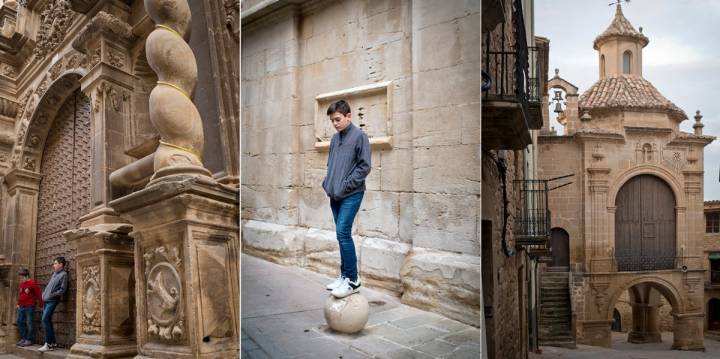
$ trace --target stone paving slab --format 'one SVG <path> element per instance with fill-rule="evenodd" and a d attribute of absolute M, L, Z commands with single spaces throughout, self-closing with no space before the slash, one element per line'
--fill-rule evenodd
<path fill-rule="evenodd" d="M 242 255 L 242 322 L 241 345 L 243 358 L 387 358 L 391 359 L 412 358 L 478 358 L 480 354 L 480 329 L 438 315 L 401 304 L 398 298 L 364 287 L 360 291 L 370 302 L 370 316 L 366 329 L 353 335 L 337 333 L 327 327 L 322 310 L 330 293 L 323 288 L 332 278 L 296 267 L 283 266 L 246 255 Z"/>
<path fill-rule="evenodd" d="M 612 332 L 612 337 L 611 348 L 607 348 L 578 344 L 576 349 L 570 349 L 545 346 L 541 346 L 542 354 L 530 353 L 529 359 L 605 359 L 609 358 L 618 359 L 699 359 L 720 358 L 720 342 L 708 339 L 705 339 L 704 343 L 706 352 L 685 351 L 671 350 L 673 334 L 668 332 L 662 333 L 662 343 L 638 344 L 627 343 L 627 333 Z"/>

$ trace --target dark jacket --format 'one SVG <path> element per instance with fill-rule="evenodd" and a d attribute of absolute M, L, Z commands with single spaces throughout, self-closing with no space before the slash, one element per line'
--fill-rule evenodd
<path fill-rule="evenodd" d="M 327 167 L 327 174 L 322 185 L 326 193 L 331 199 L 340 200 L 348 196 L 358 192 L 365 191 L 365 179 L 371 170 L 371 151 L 369 141 L 367 135 L 359 128 L 350 123 L 344 130 L 337 133 L 331 138 Z"/>
<path fill-rule="evenodd" d="M 66 270 L 61 270 L 61 271 L 53 273 L 42 294 L 42 300 L 46 302 L 60 301 L 64 300 L 64 294 L 66 293 L 68 286 L 68 276 Z"/>

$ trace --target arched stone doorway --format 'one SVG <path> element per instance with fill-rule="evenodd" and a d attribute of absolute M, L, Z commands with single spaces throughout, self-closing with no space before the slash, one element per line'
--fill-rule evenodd
<path fill-rule="evenodd" d="M 676 201 L 672 190 L 662 179 L 651 175 L 643 174 L 634 177 L 627 181 L 618 192 L 615 203 L 616 207 L 615 216 L 615 255 L 617 263 L 618 271 L 631 271 L 673 269 L 674 264 L 676 245 Z"/>
<path fill-rule="evenodd" d="M 716 298 L 712 298 L 708 301 L 707 308 L 707 330 L 712 331 L 720 331 L 720 299 Z"/>
<path fill-rule="evenodd" d="M 552 228 L 550 239 L 548 245 L 551 250 L 551 255 L 552 261 L 548 265 L 550 271 L 567 271 L 569 267 L 569 234 L 563 228 Z"/>
<path fill-rule="evenodd" d="M 659 315 L 659 309 L 662 296 L 672 308 L 672 315 L 674 323 L 673 328 L 672 349 L 688 348 L 692 350 L 697 350 L 691 345 L 687 345 L 688 337 L 693 337 L 698 333 L 688 333 L 689 328 L 687 320 L 688 314 L 683 314 L 684 307 L 682 293 L 676 286 L 673 281 L 669 281 L 653 275 L 633 279 L 621 284 L 610 298 L 606 314 L 609 329 L 607 333 L 611 336 L 612 324 L 615 318 L 615 313 L 618 302 L 626 291 L 629 295 L 632 319 L 628 329 L 627 341 L 635 344 L 661 342 L 661 337 Z M 608 340 L 608 345 L 613 341 Z"/>
<path fill-rule="evenodd" d="M 75 250 L 74 245 L 68 242 L 63 235 L 66 230 L 78 228 L 80 216 L 88 213 L 91 207 L 91 103 L 89 98 L 78 89 L 69 95 L 56 113 L 46 139 L 40 163 L 41 179 L 38 196 L 37 229 L 35 249 L 35 274 L 40 285 L 44 287 L 51 275 L 53 259 L 62 255 L 68 260 L 69 286 L 65 301 L 58 306 L 53 319 L 57 342 L 60 346 L 69 347 L 75 343 L 76 329 L 76 295 Z M 39 316 L 35 322 L 36 337 L 39 343 L 44 337 Z"/>
<path fill-rule="evenodd" d="M 622 330 L 622 318 L 620 313 L 617 309 L 613 309 L 613 322 L 611 327 L 611 331 L 617 332 L 621 332 Z"/>

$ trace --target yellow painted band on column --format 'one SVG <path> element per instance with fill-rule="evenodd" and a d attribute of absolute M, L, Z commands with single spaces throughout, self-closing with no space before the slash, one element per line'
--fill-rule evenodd
<path fill-rule="evenodd" d="M 173 88 L 177 90 L 181 93 L 188 99 L 192 102 L 192 100 L 188 94 L 181 88 L 178 86 L 168 82 L 162 81 L 157 81 L 157 84 L 160 85 L 165 85 Z"/>
<path fill-rule="evenodd" d="M 159 143 L 166 146 L 181 150 L 185 152 L 187 152 L 194 155 L 199 158 L 201 158 L 202 157 L 193 151 L 184 147 L 167 142 L 160 140 Z"/>
<path fill-rule="evenodd" d="M 155 27 L 158 28 L 164 29 L 174 33 L 182 39 L 183 38 L 181 34 L 179 32 L 172 28 L 168 26 L 160 24 L 156 24 Z M 184 39 L 183 40 L 184 42 Z"/>

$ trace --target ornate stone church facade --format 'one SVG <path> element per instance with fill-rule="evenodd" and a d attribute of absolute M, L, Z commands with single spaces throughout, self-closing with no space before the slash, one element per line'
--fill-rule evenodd
<path fill-rule="evenodd" d="M 52 260 L 59 255 L 69 259 L 70 286 L 67 300 L 58 307 L 54 318 L 59 346 L 70 348 L 72 357 L 113 356 L 237 357 L 239 340 L 238 207 L 239 165 L 239 0 L 0 0 L 0 225 L 0 351 L 12 351 L 17 338 L 14 313 L 19 269 L 27 267 L 42 287 L 50 277 Z M 39 312 L 35 316 L 36 341 L 43 343 Z"/>
<path fill-rule="evenodd" d="M 552 249 L 553 262 L 549 263 L 548 271 L 568 271 L 573 325 L 577 342 L 610 347 L 614 310 L 623 293 L 628 293 L 632 310 L 632 327 L 627 335 L 630 342 L 660 342 L 658 311 L 663 296 L 672 307 L 674 337 L 672 348 L 696 350 L 703 349 L 704 306 L 703 199 L 703 150 L 715 138 L 703 134 L 700 114 L 695 115 L 694 133 L 680 132 L 679 123 L 688 119 L 685 112 L 663 96 L 642 74 L 643 49 L 649 42 L 648 37 L 629 23 L 619 5 L 611 25 L 595 39 L 593 45 L 598 54 L 599 80 L 578 98 L 577 88 L 557 74 L 548 82 L 548 87 L 565 93 L 567 108 L 561 120 L 566 132 L 560 137 L 547 131 L 539 137 L 539 174 L 543 179 L 575 174 L 573 184 L 550 192 L 549 204 L 552 215 L 552 233 L 549 245 Z"/>

